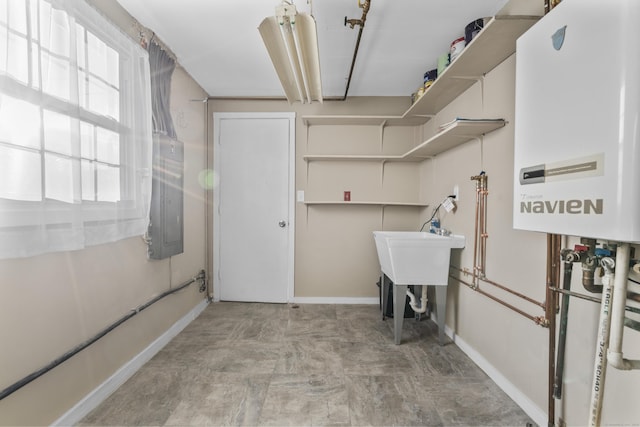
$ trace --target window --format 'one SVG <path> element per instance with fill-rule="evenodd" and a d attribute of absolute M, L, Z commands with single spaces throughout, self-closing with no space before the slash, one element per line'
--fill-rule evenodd
<path fill-rule="evenodd" d="M 147 230 L 151 187 L 151 109 L 148 53 L 82 0 L 0 0 L 0 258 L 10 258 L 60 250 L 72 250 L 143 234 Z"/>

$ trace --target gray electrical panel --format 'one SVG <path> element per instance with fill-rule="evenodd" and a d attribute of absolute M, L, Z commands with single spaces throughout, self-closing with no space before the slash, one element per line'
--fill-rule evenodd
<path fill-rule="evenodd" d="M 184 229 L 183 208 L 184 195 L 183 186 L 184 152 L 183 143 L 161 134 L 154 134 L 153 141 L 153 158 L 152 191 L 149 230 L 148 234 L 149 242 L 148 254 L 150 259 L 163 259 L 183 252 Z"/>

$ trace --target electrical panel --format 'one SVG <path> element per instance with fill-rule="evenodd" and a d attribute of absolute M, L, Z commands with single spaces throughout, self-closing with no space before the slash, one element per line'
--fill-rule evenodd
<path fill-rule="evenodd" d="M 183 252 L 184 231 L 183 204 L 184 200 L 183 181 L 184 157 L 184 148 L 183 143 L 161 134 L 154 134 L 153 143 L 153 158 L 152 191 L 150 215 L 150 222 L 148 236 L 149 241 L 148 256 L 152 259 L 163 259 Z"/>

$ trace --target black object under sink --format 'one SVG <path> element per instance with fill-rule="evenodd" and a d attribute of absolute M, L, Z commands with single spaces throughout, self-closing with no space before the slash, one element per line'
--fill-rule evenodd
<path fill-rule="evenodd" d="M 394 288 L 393 283 L 387 276 L 386 280 L 389 280 L 390 285 L 388 288 L 388 293 L 386 307 L 382 312 L 384 317 L 392 318 L 394 317 L 393 308 L 393 296 Z M 409 297 L 405 295 L 406 302 L 405 300 L 404 318 L 412 318 L 416 316 L 416 314 L 410 305 L 410 301 Z M 378 279 L 377 285 L 379 288 L 379 306 L 382 311 L 382 282 L 384 279 L 383 275 Z M 414 285 L 409 285 L 409 290 L 415 294 Z"/>

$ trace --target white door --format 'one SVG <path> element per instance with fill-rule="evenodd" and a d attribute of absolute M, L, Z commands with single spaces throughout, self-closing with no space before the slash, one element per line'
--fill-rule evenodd
<path fill-rule="evenodd" d="M 214 113 L 214 171 L 219 179 L 214 191 L 214 300 L 265 302 L 287 302 L 293 294 L 293 216 L 295 121 L 295 113 Z"/>

